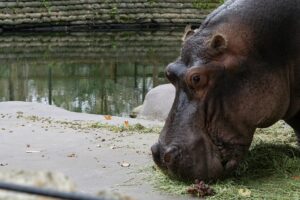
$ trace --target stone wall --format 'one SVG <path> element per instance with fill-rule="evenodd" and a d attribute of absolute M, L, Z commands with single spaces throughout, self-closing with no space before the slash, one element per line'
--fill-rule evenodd
<path fill-rule="evenodd" d="M 149 27 L 184 26 L 187 24 L 199 25 L 205 17 L 211 10 L 219 5 L 222 0 L 34 0 L 0 0 L 0 28 L 3 30 L 28 29 L 48 30 L 49 29 L 70 29 L 85 30 L 88 28 L 96 29 L 97 28 L 126 28 Z"/>
<path fill-rule="evenodd" d="M 135 62 L 142 65 L 147 64 L 160 65 L 164 66 L 176 58 L 179 54 L 183 30 L 179 32 L 175 31 L 148 31 L 138 32 L 130 31 L 112 32 L 70 33 L 68 34 L 64 33 L 42 34 L 38 33 L 34 34 L 19 33 L 13 34 L 9 33 L 0 34 L 0 66 L 10 65 L 17 62 L 22 64 L 27 63 L 31 64 L 43 65 L 49 63 L 86 63 L 95 64 L 104 63 L 108 64 L 112 62 L 129 63 Z"/>

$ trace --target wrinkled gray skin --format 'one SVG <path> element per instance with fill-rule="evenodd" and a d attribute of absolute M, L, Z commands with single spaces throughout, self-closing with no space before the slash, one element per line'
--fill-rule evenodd
<path fill-rule="evenodd" d="M 204 23 L 195 31 L 190 31 L 185 37 L 180 57 L 166 67 L 166 76 L 176 88 L 176 97 L 157 144 L 153 145 L 151 149 L 155 163 L 169 174 L 185 179 L 213 180 L 224 177 L 230 172 L 235 169 L 248 150 L 256 128 L 261 127 L 267 127 L 282 119 L 294 128 L 299 139 L 300 137 L 300 0 L 229 0 L 207 17 Z"/>

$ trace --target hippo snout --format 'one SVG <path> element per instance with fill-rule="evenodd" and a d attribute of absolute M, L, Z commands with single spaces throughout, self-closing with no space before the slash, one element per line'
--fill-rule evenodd
<path fill-rule="evenodd" d="M 221 177 L 224 169 L 220 159 L 218 153 L 210 149 L 208 145 L 196 143 L 197 144 L 180 145 L 172 143 L 167 145 L 158 141 L 151 148 L 153 159 L 155 163 L 162 171 L 168 175 L 174 176 L 180 179 L 190 181 L 197 179 L 206 181 L 207 180 L 214 180 L 219 177 Z M 209 153 L 213 151 L 215 153 Z"/>
<path fill-rule="evenodd" d="M 154 143 L 156 144 L 152 145 L 151 149 L 152 155 L 154 162 L 158 165 L 160 165 L 160 157 L 161 159 L 160 152 L 160 147 L 159 143 Z"/>
<path fill-rule="evenodd" d="M 179 157 L 179 153 L 178 148 L 174 147 L 170 147 L 164 152 L 162 161 L 166 166 L 171 165 L 177 162 L 175 161 L 178 161 Z"/>
<path fill-rule="evenodd" d="M 162 167 L 167 168 L 170 166 L 175 164 L 179 159 L 180 155 L 179 156 L 179 151 L 177 147 L 172 146 L 165 148 L 163 148 L 159 143 L 155 143 L 151 148 L 153 159 L 157 165 Z"/>

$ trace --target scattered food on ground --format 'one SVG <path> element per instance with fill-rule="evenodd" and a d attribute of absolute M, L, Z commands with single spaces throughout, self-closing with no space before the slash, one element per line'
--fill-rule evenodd
<path fill-rule="evenodd" d="M 72 153 L 66 156 L 72 158 L 77 157 L 78 156 L 74 153 Z"/>
<path fill-rule="evenodd" d="M 195 180 L 195 184 L 192 185 L 187 189 L 187 193 L 193 195 L 191 196 L 202 198 L 207 196 L 211 196 L 214 195 L 214 190 L 208 185 L 204 183 L 204 181 Z"/>
<path fill-rule="evenodd" d="M 130 167 L 130 163 L 124 161 L 120 163 L 121 167 Z"/>
<path fill-rule="evenodd" d="M 42 151 L 40 150 L 27 150 L 26 153 L 40 153 Z"/>
<path fill-rule="evenodd" d="M 238 194 L 243 197 L 249 197 L 247 198 L 251 197 L 251 190 L 250 190 L 246 188 L 244 189 L 240 189 L 238 190 Z"/>
<path fill-rule="evenodd" d="M 105 120 L 112 120 L 112 116 L 110 115 L 106 115 L 104 116 Z"/>

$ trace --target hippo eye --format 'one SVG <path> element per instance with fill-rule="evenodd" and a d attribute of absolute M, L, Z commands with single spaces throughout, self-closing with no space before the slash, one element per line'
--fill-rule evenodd
<path fill-rule="evenodd" d="M 191 75 L 189 81 L 188 79 L 188 84 L 194 89 L 202 88 L 202 87 L 206 86 L 207 82 L 207 77 L 205 75 L 197 73 L 198 74 L 193 74 Z"/>
<path fill-rule="evenodd" d="M 192 76 L 192 81 L 194 85 L 196 85 L 200 82 L 201 78 L 200 75 L 196 75 Z"/>

